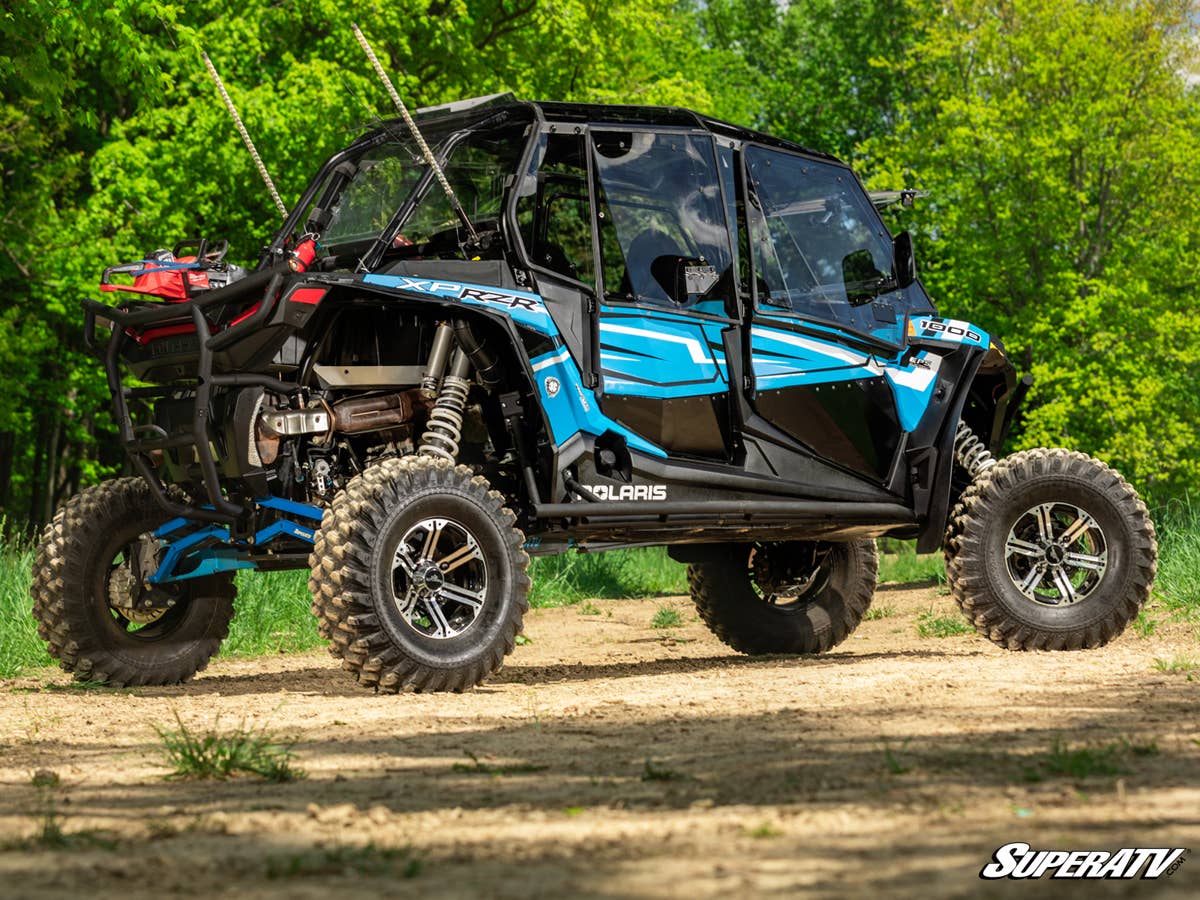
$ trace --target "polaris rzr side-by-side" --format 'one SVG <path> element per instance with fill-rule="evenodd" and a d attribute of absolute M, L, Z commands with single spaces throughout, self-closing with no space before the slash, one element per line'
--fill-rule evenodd
<path fill-rule="evenodd" d="M 86 340 L 104 359 L 120 439 L 135 474 L 92 487 L 66 502 L 46 529 L 35 560 L 34 611 L 51 653 L 79 678 L 133 686 L 185 681 L 217 651 L 233 614 L 235 570 L 309 568 L 313 610 L 332 652 L 362 684 L 382 690 L 465 690 L 498 670 L 523 626 L 530 555 L 663 544 L 688 568 L 688 585 L 703 621 L 726 643 L 744 653 L 808 654 L 829 650 L 859 625 L 877 586 L 876 536 L 914 539 L 923 553 L 943 546 L 952 593 L 980 633 L 1009 649 L 1093 649 L 1118 636 L 1147 599 L 1156 568 L 1155 530 L 1136 492 L 1112 469 L 1080 453 L 1040 448 L 996 459 L 1029 381 L 1018 379 L 1000 341 L 973 324 L 940 317 L 917 276 L 909 235 L 891 237 L 873 197 L 847 166 L 824 154 L 682 109 L 518 101 L 506 94 L 419 111 L 415 129 L 387 120 L 326 161 L 250 272 L 227 264 L 222 243 L 195 241 L 104 273 L 118 305 L 86 300 Z"/>

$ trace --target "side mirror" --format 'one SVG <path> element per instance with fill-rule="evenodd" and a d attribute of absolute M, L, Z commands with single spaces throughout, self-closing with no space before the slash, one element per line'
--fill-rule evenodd
<path fill-rule="evenodd" d="M 898 288 L 905 288 L 911 285 L 916 279 L 916 266 L 912 238 L 909 232 L 905 231 L 895 236 L 893 243 L 894 271 Z"/>
<path fill-rule="evenodd" d="M 864 248 L 852 252 L 844 257 L 842 261 L 843 280 L 848 302 L 853 306 L 860 306 L 870 302 L 883 291 L 893 289 L 893 282 L 890 276 L 877 270 L 871 250 Z"/>

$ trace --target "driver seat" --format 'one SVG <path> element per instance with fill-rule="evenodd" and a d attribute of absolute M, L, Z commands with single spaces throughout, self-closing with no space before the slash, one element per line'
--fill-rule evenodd
<path fill-rule="evenodd" d="M 623 293 L 631 294 L 642 300 L 660 304 L 679 304 L 681 299 L 672 296 L 675 266 L 677 261 L 684 256 L 675 242 L 666 232 L 656 229 L 646 229 L 636 236 L 625 249 L 625 271 L 621 287 Z"/>

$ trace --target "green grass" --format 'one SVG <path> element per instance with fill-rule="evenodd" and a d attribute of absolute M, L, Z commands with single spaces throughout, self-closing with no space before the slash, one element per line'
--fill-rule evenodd
<path fill-rule="evenodd" d="M 14 677 L 29 669 L 51 665 L 52 661 L 39 637 L 32 617 L 29 590 L 31 582 L 34 553 L 31 545 L 10 541 L 0 542 L 0 678 Z"/>
<path fill-rule="evenodd" d="M 221 654 L 246 656 L 309 650 L 322 646 L 323 642 L 317 631 L 317 622 L 310 609 L 310 596 L 307 584 L 308 571 L 262 572 L 240 572 L 236 580 L 238 595 L 235 601 L 235 614 L 228 637 L 222 646 Z"/>
<path fill-rule="evenodd" d="M 918 615 L 917 630 L 919 636 L 941 638 L 974 633 L 974 628 L 964 619 L 958 615 L 937 616 L 930 612 Z"/>
<path fill-rule="evenodd" d="M 556 556 L 534 558 L 530 570 L 533 585 L 530 597 L 531 606 L 536 608 L 572 605 L 589 599 L 666 596 L 687 593 L 686 566 L 668 558 L 665 548 L 656 547 L 627 550 L 615 550 L 602 553 L 567 553 Z"/>
<path fill-rule="evenodd" d="M 651 622 L 651 627 L 658 629 L 664 629 L 678 627 L 682 624 L 682 619 L 679 613 L 675 610 L 668 607 L 660 607 L 653 616 Z"/>
<path fill-rule="evenodd" d="M 1130 773 L 1125 761 L 1130 752 L 1136 755 L 1152 755 L 1158 751 L 1154 745 L 1133 746 L 1123 741 L 1096 747 L 1071 747 L 1066 743 L 1056 739 L 1048 753 L 1033 760 L 1033 765 L 1025 769 L 1025 778 L 1029 781 L 1039 781 L 1046 777 L 1062 777 L 1080 780 L 1096 776 L 1114 776 Z"/>
<path fill-rule="evenodd" d="M 674 781 L 685 780 L 689 777 L 664 765 L 657 764 L 652 758 L 646 757 L 641 780 L 650 782 L 655 781 Z"/>
<path fill-rule="evenodd" d="M 222 780 L 241 775 L 254 775 L 271 782 L 287 782 L 304 778 L 306 773 L 294 766 L 293 744 L 263 729 L 247 728 L 244 722 L 231 730 L 219 731 L 219 719 L 211 729 L 198 733 L 187 728 L 176 714 L 177 728 L 156 727 L 161 741 L 163 758 L 172 771 L 168 778 L 194 780 L 215 779 Z"/>
<path fill-rule="evenodd" d="M 471 763 L 453 763 L 452 771 L 463 773 L 485 775 L 495 777 L 517 774 L 526 774 L 544 771 L 548 769 L 549 765 L 526 763 L 519 763 L 496 765 L 487 763 L 479 759 L 477 755 L 469 750 L 464 749 L 464 755 L 470 759 Z"/>
<path fill-rule="evenodd" d="M 423 870 L 423 861 L 408 848 L 382 848 L 369 844 L 361 847 L 341 845 L 321 847 L 296 855 L 268 857 L 266 864 L 266 878 L 271 879 L 335 876 L 379 877 L 384 876 L 416 877 Z"/>
<path fill-rule="evenodd" d="M 1200 663 L 1196 658 L 1180 654 L 1176 654 L 1172 659 L 1156 658 L 1153 663 L 1154 668 L 1158 671 L 1170 674 L 1180 674 L 1188 676 L 1200 669 Z"/>
<path fill-rule="evenodd" d="M 1154 590 L 1164 606 L 1175 618 L 1200 623 L 1200 508 L 1192 506 L 1189 499 L 1155 513 L 1159 545 L 1159 567 Z"/>
<path fill-rule="evenodd" d="M 884 763 L 888 773 L 894 776 L 902 775 L 911 771 L 911 766 L 907 765 L 902 762 L 897 754 L 885 740 L 883 746 Z M 912 738 L 909 738 L 902 742 L 900 750 L 904 750 Z"/>
<path fill-rule="evenodd" d="M 882 539 L 878 542 L 879 554 L 879 572 L 878 579 L 880 583 L 890 582 L 903 584 L 922 583 L 944 583 L 946 579 L 945 568 L 941 553 L 917 555 L 914 542 Z"/>

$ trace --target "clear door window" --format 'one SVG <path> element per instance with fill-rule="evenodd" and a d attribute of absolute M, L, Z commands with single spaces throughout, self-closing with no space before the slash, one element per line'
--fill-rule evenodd
<path fill-rule="evenodd" d="M 540 159 L 535 159 L 536 171 L 526 179 L 517 203 L 518 224 L 530 259 L 537 265 L 592 286 L 595 282 L 590 208 L 584 140 L 581 136 L 548 135 L 541 140 Z"/>
<path fill-rule="evenodd" d="M 733 281 L 732 256 L 712 138 L 679 132 L 595 131 L 593 140 L 601 201 L 598 217 L 603 262 L 605 293 L 611 298 L 675 307 L 690 306 L 713 297 Z"/>
<path fill-rule="evenodd" d="M 751 188 L 747 213 L 758 287 L 759 305 L 790 310 L 806 317 L 829 320 L 865 333 L 880 327 L 870 304 L 879 297 L 904 307 L 909 292 L 900 293 L 893 285 L 892 240 L 855 176 L 845 167 L 760 147 L 751 147 L 745 152 Z"/>

